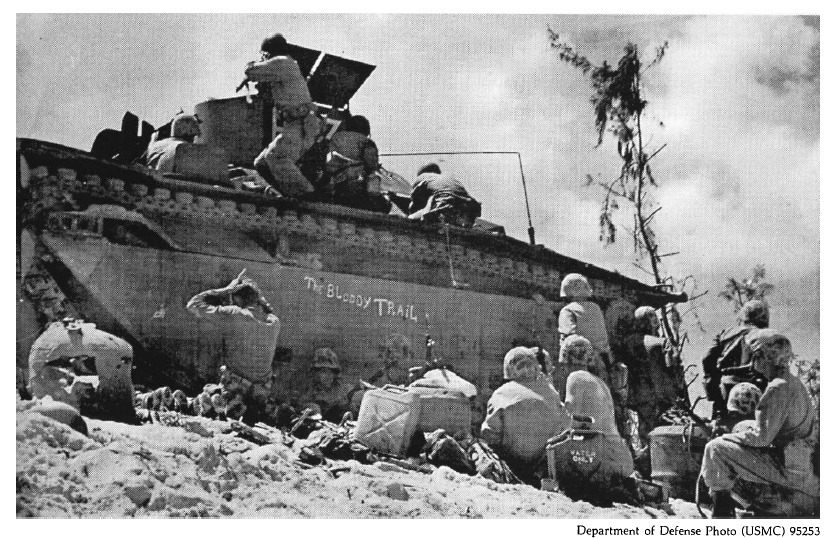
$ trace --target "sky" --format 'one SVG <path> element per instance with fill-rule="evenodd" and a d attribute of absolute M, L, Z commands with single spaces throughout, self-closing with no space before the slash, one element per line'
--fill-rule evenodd
<path fill-rule="evenodd" d="M 353 112 L 368 117 L 385 166 L 410 180 L 429 157 L 384 157 L 386 153 L 506 151 L 520 153 L 537 241 L 557 251 L 648 282 L 648 276 L 634 266 L 633 246 L 623 228 L 629 216 L 621 215 L 619 242 L 606 248 L 597 240 L 601 191 L 584 185 L 586 175 L 614 178 L 620 165 L 614 146 L 606 142 L 597 148 L 589 83 L 578 70 L 560 62 L 548 40 L 549 27 L 595 63 L 616 63 L 626 43 L 633 42 L 648 60 L 656 47 L 668 41 L 666 57 L 645 73 L 645 135 L 651 148 L 665 147 L 651 163 L 659 186 L 653 196 L 662 209 L 654 221 L 661 250 L 681 253 L 666 259 L 669 274 L 696 277 L 700 291 L 708 290 L 699 310 L 704 332 L 692 328 L 692 356 L 700 354 L 712 334 L 734 323 L 733 311 L 717 296 L 728 276 L 747 277 L 755 264 L 763 264 L 775 289 L 771 297 L 772 325 L 787 333 L 800 357 L 813 359 L 819 355 L 820 205 L 820 30 L 819 17 L 773 16 L 388 15 L 365 14 L 125 15 L 17 15 L 17 136 L 42 139 L 88 150 L 100 129 L 117 128 L 127 109 L 156 126 L 209 97 L 231 97 L 247 61 L 256 59 L 262 38 L 280 30 L 290 42 L 378 66 L 350 103 Z M 503 224 L 510 235 L 526 240 L 527 219 L 517 156 L 467 156 L 433 158 L 483 203 L 483 218 Z"/>

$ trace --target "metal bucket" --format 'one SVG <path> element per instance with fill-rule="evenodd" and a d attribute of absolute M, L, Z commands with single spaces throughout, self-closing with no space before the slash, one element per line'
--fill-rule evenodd
<path fill-rule="evenodd" d="M 693 501 L 697 482 L 704 453 L 705 446 L 709 439 L 709 433 L 695 424 L 686 424 L 662 426 L 656 428 L 650 433 L 651 475 L 652 481 L 662 484 L 666 489 L 671 497 Z"/>

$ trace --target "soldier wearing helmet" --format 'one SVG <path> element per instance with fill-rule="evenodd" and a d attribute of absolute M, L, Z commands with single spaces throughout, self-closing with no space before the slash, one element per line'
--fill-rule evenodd
<path fill-rule="evenodd" d="M 310 410 L 312 416 L 318 415 L 325 420 L 338 424 L 347 410 L 347 392 L 340 378 L 341 368 L 337 354 L 330 348 L 324 347 L 316 349 L 309 367 L 298 372 L 288 400 L 289 405 L 300 415 L 306 410 Z"/>
<path fill-rule="evenodd" d="M 790 340 L 770 328 L 751 331 L 745 338 L 749 351 L 751 367 L 769 381 L 760 399 L 750 428 L 724 435 L 706 444 L 701 473 L 715 501 L 713 517 L 731 517 L 735 514 L 733 497 L 742 501 L 745 507 L 760 515 L 787 517 L 817 515 L 819 508 L 819 478 L 813 468 L 812 455 L 818 444 L 818 427 L 815 409 L 808 391 L 798 378 L 790 373 L 789 368 L 793 355 Z"/>
<path fill-rule="evenodd" d="M 569 492 L 592 491 L 597 494 L 601 491 L 604 498 L 614 494 L 624 479 L 634 472 L 633 458 L 626 441 L 621 435 L 617 426 L 614 400 L 609 388 L 600 378 L 589 371 L 593 363 L 593 350 L 590 341 L 582 336 L 570 335 L 562 343 L 560 358 L 563 362 L 583 366 L 568 375 L 565 391 L 565 407 L 573 417 L 573 428 L 592 430 L 590 434 L 577 436 L 571 440 L 578 445 L 571 447 L 585 454 L 592 454 L 591 470 L 581 466 L 572 466 L 568 463 L 566 467 L 576 472 L 568 472 L 566 478 L 572 479 L 565 489 Z M 589 417 L 593 420 L 588 424 L 583 417 Z M 590 487 L 576 486 L 579 482 Z M 565 467 L 556 462 L 556 468 Z M 564 440 L 563 435 L 558 438 Z"/>
<path fill-rule="evenodd" d="M 288 197 L 299 197 L 314 192 L 314 186 L 302 173 L 298 167 L 299 160 L 315 143 L 321 131 L 321 122 L 317 115 L 306 81 L 297 62 L 288 54 L 289 48 L 285 39 L 280 33 L 264 39 L 261 48 L 262 61 L 249 63 L 245 70 L 246 78 L 240 88 L 249 81 L 257 82 L 258 94 L 264 105 L 264 142 L 273 139 L 254 161 L 255 169 L 281 194 Z"/>
<path fill-rule="evenodd" d="M 730 414 L 734 413 L 740 421 L 754 417 L 754 413 L 762 395 L 761 390 L 756 386 L 750 383 L 744 382 L 738 384 L 730 391 L 727 403 L 727 408 Z"/>
<path fill-rule="evenodd" d="M 378 177 L 374 174 L 380 167 L 377 144 L 370 138 L 370 123 L 364 116 L 357 115 L 349 117 L 331 138 L 324 165 L 325 175 L 322 187 L 326 197 L 332 196 L 334 203 L 370 210 L 376 209 L 380 187 L 372 181 Z M 387 212 L 389 206 L 383 210 Z"/>
<path fill-rule="evenodd" d="M 602 379 L 608 381 L 608 369 L 611 365 L 611 352 L 604 317 L 598 304 L 590 300 L 592 292 L 589 282 L 582 274 L 574 273 L 565 276 L 561 284 L 560 296 L 570 302 L 562 308 L 559 314 L 559 332 L 562 343 L 566 337 L 574 334 L 586 338 L 592 346 L 594 358 L 598 363 Z"/>
<path fill-rule="evenodd" d="M 175 157 L 177 147 L 184 143 L 193 143 L 196 138 L 201 135 L 200 125 L 198 120 L 194 115 L 179 114 L 173 120 L 171 126 L 171 136 L 151 143 L 147 150 L 146 164 L 152 168 L 164 172 L 176 172 Z"/>
<path fill-rule="evenodd" d="M 540 473 L 547 440 L 563 431 L 569 426 L 569 417 L 555 389 L 542 372 L 535 349 L 521 346 L 512 349 L 504 356 L 504 376 L 506 383 L 496 389 L 488 401 L 486 417 L 481 427 L 482 436 L 498 455 L 506 461 L 519 478 L 529 483 L 535 483 Z"/>
<path fill-rule="evenodd" d="M 430 163 L 425 165 L 418 170 L 416 180 L 410 194 L 411 201 L 408 210 L 408 218 L 413 220 L 434 221 L 440 220 L 463 227 L 471 227 L 481 214 L 481 204 L 471 196 L 460 182 L 443 174 L 439 166 L 435 163 Z"/>
<path fill-rule="evenodd" d="M 593 349 L 588 339 L 577 335 L 569 335 L 562 343 L 559 361 L 565 364 L 573 364 L 576 368 L 567 378 L 565 386 L 564 399 L 567 410 L 573 415 L 590 416 L 594 421 L 594 428 L 604 434 L 616 437 L 620 437 L 615 418 L 615 405 L 609 388 L 595 373 L 595 363 L 593 355 Z"/>
<path fill-rule="evenodd" d="M 750 382 L 763 389 L 767 381 L 751 368 L 751 363 L 748 347 L 745 343 L 745 338 L 752 330 L 767 328 L 769 324 L 769 309 L 767 303 L 762 300 L 751 300 L 744 304 L 739 314 L 737 326 L 726 329 L 716 336 L 711 347 L 702 361 L 704 384 L 707 399 L 713 402 L 713 418 L 717 419 L 727 414 L 726 400 L 731 388 L 741 382 Z"/>
<path fill-rule="evenodd" d="M 629 358 L 630 388 L 628 406 L 636 411 L 639 418 L 639 436 L 647 446 L 649 440 L 648 435 L 660 422 L 661 415 L 675 404 L 677 398 L 684 395 L 684 388 L 678 381 L 675 370 L 678 366 L 676 356 L 665 338 L 658 336 L 659 320 L 655 308 L 644 306 L 634 310 L 634 333 L 626 339 L 627 354 Z"/>
<path fill-rule="evenodd" d="M 737 430 L 745 429 L 744 421 L 749 421 L 755 419 L 755 411 L 762 395 L 762 391 L 756 386 L 746 381 L 734 386 L 729 393 L 726 404 L 727 410 L 727 415 L 720 420 L 715 421 L 713 431 L 718 431 L 725 433 Z"/>
<path fill-rule="evenodd" d="M 396 385 L 403 386 L 409 383 L 409 366 L 414 360 L 412 344 L 409 338 L 399 333 L 392 333 L 380 347 L 378 357 L 382 367 L 368 377 L 367 381 L 360 380 L 350 391 L 349 398 L 351 411 L 358 414 L 365 391 L 373 387 L 383 387 L 387 385 Z M 421 370 L 424 374 L 425 368 L 421 366 Z"/>

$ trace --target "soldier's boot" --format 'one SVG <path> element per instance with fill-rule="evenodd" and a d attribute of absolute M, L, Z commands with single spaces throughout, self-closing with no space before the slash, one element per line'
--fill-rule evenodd
<path fill-rule="evenodd" d="M 711 493 L 711 495 L 713 502 L 712 519 L 735 519 L 735 503 L 729 491 L 716 491 Z"/>

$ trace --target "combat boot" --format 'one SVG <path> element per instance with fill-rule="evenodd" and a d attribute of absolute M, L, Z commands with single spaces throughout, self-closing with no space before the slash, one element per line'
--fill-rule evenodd
<path fill-rule="evenodd" d="M 729 491 L 716 491 L 711 493 L 711 495 L 713 502 L 712 519 L 735 519 L 735 503 Z"/>

